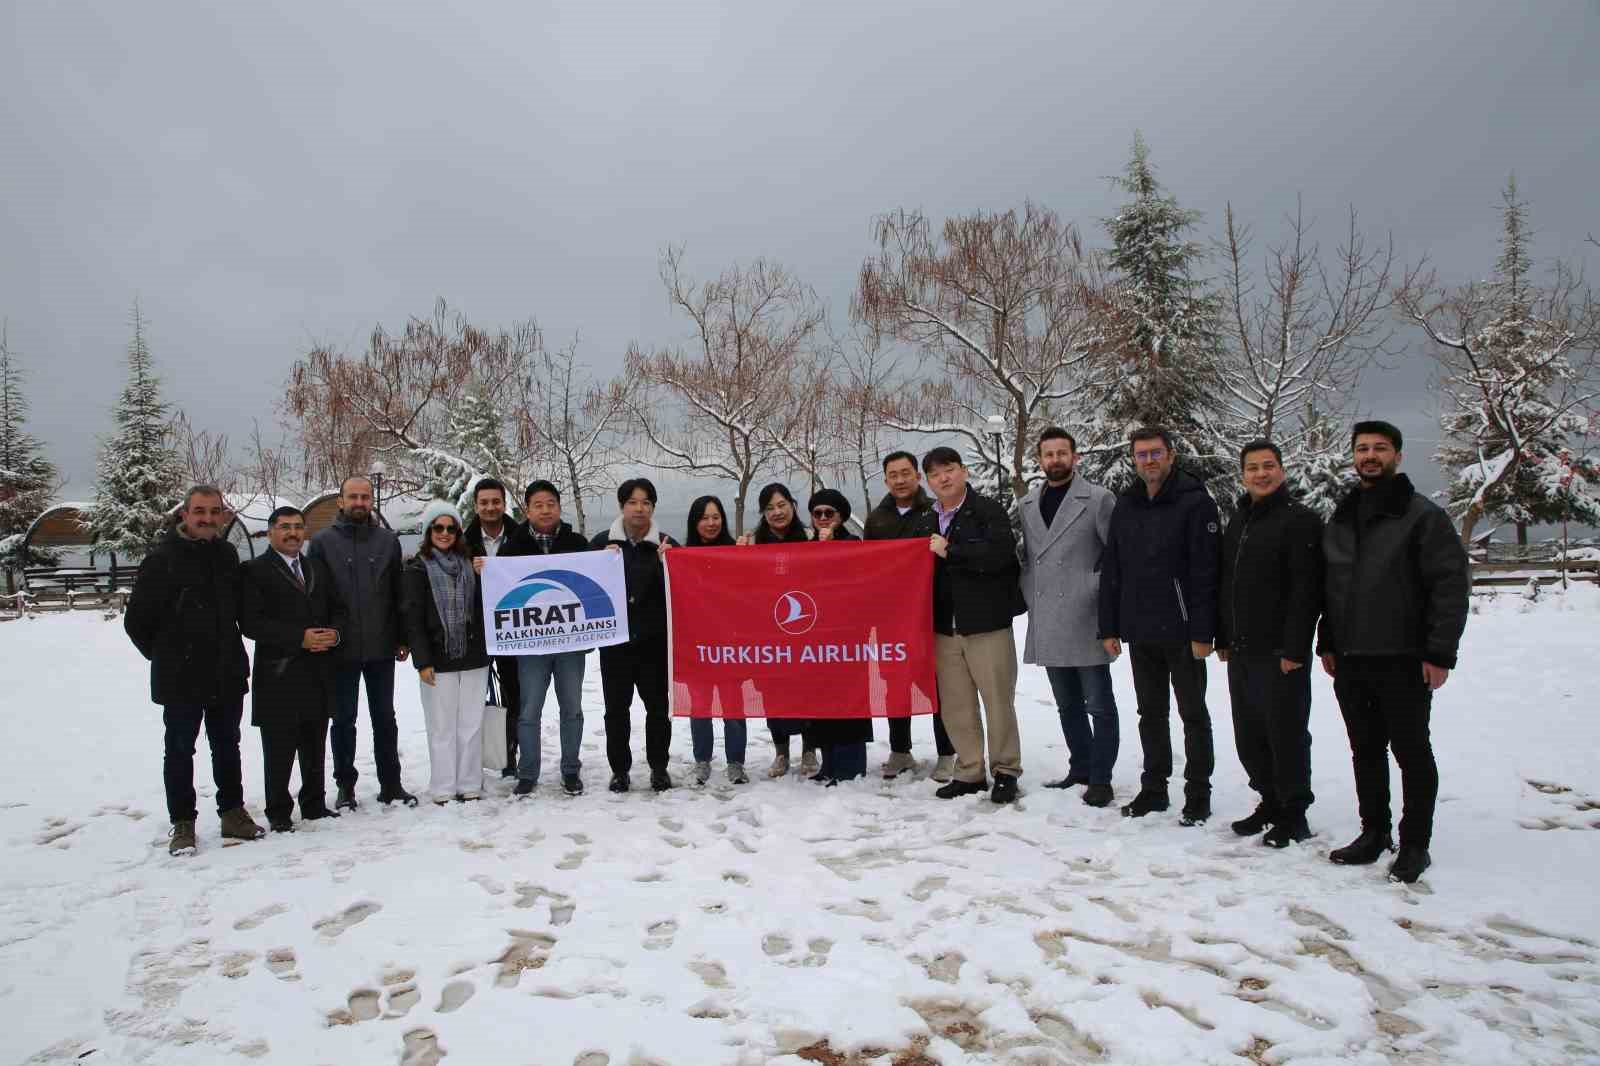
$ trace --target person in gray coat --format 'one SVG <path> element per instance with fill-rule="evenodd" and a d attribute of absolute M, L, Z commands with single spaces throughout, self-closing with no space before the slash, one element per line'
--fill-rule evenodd
<path fill-rule="evenodd" d="M 338 516 L 334 523 L 311 536 L 306 555 L 323 560 L 348 611 L 348 623 L 339 647 L 334 687 L 335 709 L 330 736 L 337 793 L 335 808 L 355 810 L 355 756 L 359 691 L 365 681 L 381 803 L 415 806 L 417 799 L 402 786 L 393 696 L 396 661 L 404 661 L 409 654 L 402 628 L 402 560 L 398 538 L 373 515 L 373 486 L 368 478 L 353 475 L 341 484 Z"/>
<path fill-rule="evenodd" d="M 1023 662 L 1046 667 L 1070 757 L 1066 777 L 1046 783 L 1047 789 L 1086 785 L 1083 802 L 1096 807 L 1108 806 L 1113 797 L 1111 778 L 1119 747 L 1119 727 L 1108 655 L 1098 635 L 1099 564 L 1116 501 L 1112 492 L 1075 474 L 1077 456 L 1074 438 L 1063 428 L 1052 426 L 1042 432 L 1036 449 L 1046 482 L 1033 488 L 1020 503 L 1024 553 L 1021 585 L 1030 610 Z"/>

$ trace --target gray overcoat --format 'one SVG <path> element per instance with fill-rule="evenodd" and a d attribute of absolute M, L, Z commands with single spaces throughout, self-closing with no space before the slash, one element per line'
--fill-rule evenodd
<path fill-rule="evenodd" d="M 1046 527 L 1038 506 L 1043 484 L 1033 487 L 1020 503 L 1024 558 L 1021 585 L 1030 611 L 1024 653 L 1024 662 L 1049 667 L 1078 667 L 1110 663 L 1098 635 L 1098 565 L 1108 534 L 1116 499 L 1111 492 L 1077 474 L 1050 525 Z"/>

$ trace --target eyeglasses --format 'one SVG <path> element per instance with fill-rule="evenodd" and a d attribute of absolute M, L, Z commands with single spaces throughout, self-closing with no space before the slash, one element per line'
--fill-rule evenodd
<path fill-rule="evenodd" d="M 1167 451 L 1163 448 L 1156 448 L 1148 450 L 1142 450 L 1133 452 L 1133 459 L 1138 462 L 1157 461 L 1165 457 Z"/>
<path fill-rule="evenodd" d="M 436 523 L 430 527 L 430 532 L 436 534 L 446 534 L 451 536 L 455 536 L 459 535 L 458 527 L 452 524 Z"/>
<path fill-rule="evenodd" d="M 811 513 L 814 518 L 832 518 L 837 516 L 838 512 L 834 508 L 828 507 L 820 507 L 812 509 Z"/>

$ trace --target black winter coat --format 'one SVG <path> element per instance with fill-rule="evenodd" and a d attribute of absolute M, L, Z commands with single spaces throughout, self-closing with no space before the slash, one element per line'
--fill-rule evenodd
<path fill-rule="evenodd" d="M 871 717 L 854 718 L 816 718 L 810 720 L 807 736 L 811 743 L 821 747 L 851 743 L 865 743 L 873 740 L 873 723 Z M 862 539 L 841 524 L 829 540 L 813 540 L 815 544 L 826 545 L 836 543 L 858 542 Z"/>
<path fill-rule="evenodd" d="M 302 591 L 282 558 L 272 549 L 242 566 L 240 621 L 241 633 L 255 642 L 252 682 L 252 726 L 293 726 L 303 718 L 333 716 L 333 677 L 337 667 L 337 647 L 315 654 L 302 646 L 304 631 L 310 628 L 331 628 L 339 631 L 342 638 L 347 625 L 346 611 L 323 560 L 301 556 L 305 587 Z"/>
<path fill-rule="evenodd" d="M 348 632 L 335 652 L 345 664 L 392 658 L 406 641 L 401 613 L 404 592 L 402 578 L 403 560 L 397 535 L 373 520 L 356 525 L 341 514 L 333 524 L 313 535 L 304 553 L 321 558 L 326 564 L 349 613 Z"/>
<path fill-rule="evenodd" d="M 450 659 L 446 652 L 447 643 L 443 624 L 433 598 L 428 570 L 422 559 L 414 556 L 405 566 L 403 572 L 404 585 L 403 614 L 406 635 L 411 651 L 411 660 L 418 672 L 431 666 L 437 672 L 456 672 L 489 666 L 482 608 L 481 584 L 475 575 L 464 653 L 460 658 Z"/>
<path fill-rule="evenodd" d="M 484 541 L 484 534 L 481 522 L 475 515 L 464 527 L 463 534 L 470 556 L 475 558 L 488 555 Z M 520 526 L 507 516 L 503 521 L 504 540 L 501 546 L 501 554 L 505 553 Z"/>
<path fill-rule="evenodd" d="M 1368 489 L 1355 488 L 1340 502 L 1322 535 L 1326 570 L 1324 616 L 1319 639 L 1318 653 L 1363 656 L 1411 656 L 1453 670 L 1469 610 L 1471 578 L 1469 558 L 1447 514 L 1438 506 L 1416 492 L 1406 475 L 1399 474 Z M 1381 493 L 1373 501 L 1375 509 L 1364 526 L 1358 521 L 1360 492 Z"/>
<path fill-rule="evenodd" d="M 753 533 L 753 542 L 758 545 L 793 543 L 808 543 L 811 538 L 810 532 L 796 516 L 785 529 L 782 535 L 775 534 L 764 518 L 758 524 Z"/>
<path fill-rule="evenodd" d="M 1021 569 L 1017 554 L 1016 538 L 1009 515 L 1000 504 L 968 486 L 965 498 L 944 535 L 949 543 L 946 558 L 935 558 L 933 598 L 933 629 L 944 635 L 972 635 L 1011 627 L 1012 619 L 1026 610 L 1019 582 Z M 920 515 L 908 536 L 930 536 L 939 533 L 939 517 L 931 508 Z"/>
<path fill-rule="evenodd" d="M 1142 482 L 1136 482 L 1117 499 L 1100 567 L 1099 604 L 1099 636 L 1131 643 L 1211 643 L 1216 635 L 1220 537 L 1219 514 L 1203 483 L 1175 467 L 1152 500 Z"/>
<path fill-rule="evenodd" d="M 247 692 L 249 664 L 238 626 L 239 562 L 235 546 L 220 538 L 208 541 L 190 539 L 173 530 L 160 540 L 141 562 L 123 619 L 125 630 L 142 655 L 151 663 L 151 699 L 162 706 L 184 704 L 213 705 Z"/>
<path fill-rule="evenodd" d="M 618 518 L 608 531 L 596 535 L 590 542 L 594 549 L 603 549 L 610 545 L 617 545 L 623 555 L 628 598 L 629 642 L 665 640 L 667 632 L 667 608 L 663 564 L 659 552 L 660 543 L 674 548 L 678 544 L 653 524 L 647 536 L 636 544 L 629 541 Z"/>
<path fill-rule="evenodd" d="M 500 551 L 500 557 L 511 557 L 579 552 L 592 550 L 591 542 L 573 529 L 567 522 L 561 521 L 553 538 L 551 549 L 547 552 L 540 545 L 526 522 L 512 526 Z"/>
<path fill-rule="evenodd" d="M 864 540 L 905 539 L 918 534 L 919 524 L 922 516 L 931 510 L 933 501 L 919 485 L 911 510 L 904 515 L 900 514 L 893 496 L 887 493 L 867 516 L 864 525 Z"/>
<path fill-rule="evenodd" d="M 1322 601 L 1322 522 L 1314 512 L 1291 498 L 1286 487 L 1256 503 L 1246 494 L 1223 534 L 1217 647 L 1245 654 L 1268 655 L 1303 663 L 1308 662 Z"/>

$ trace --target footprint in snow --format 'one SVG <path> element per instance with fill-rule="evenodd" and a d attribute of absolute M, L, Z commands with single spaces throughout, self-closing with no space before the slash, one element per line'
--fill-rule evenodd
<path fill-rule="evenodd" d="M 450 1013 L 460 1008 L 472 998 L 475 993 L 475 986 L 466 980 L 457 980 L 447 983 L 442 991 L 440 1003 L 436 1009 L 437 1013 Z"/>
<path fill-rule="evenodd" d="M 663 950 L 672 946 L 679 925 L 673 918 L 652 923 L 647 929 L 647 935 L 642 945 L 645 950 Z"/>
<path fill-rule="evenodd" d="M 314 930 L 329 938 L 337 938 L 351 928 L 381 910 L 381 904 L 371 901 L 363 901 L 352 905 L 337 915 L 322 919 L 312 925 Z"/>
<path fill-rule="evenodd" d="M 561 860 L 554 865 L 557 870 L 572 871 L 580 868 L 588 856 L 588 852 L 580 849 L 570 852 Z"/>
<path fill-rule="evenodd" d="M 277 947 L 269 950 L 266 955 L 266 965 L 269 971 L 282 980 L 296 981 L 300 980 L 300 976 L 296 971 L 297 960 L 294 950 L 288 947 Z"/>
<path fill-rule="evenodd" d="M 232 926 L 237 931 L 247 931 L 258 927 L 268 919 L 287 912 L 289 909 L 287 905 L 280 903 L 273 903 L 239 919 Z"/>
<path fill-rule="evenodd" d="M 399 1066 L 439 1066 L 443 1052 L 438 1043 L 436 1034 L 429 1028 L 417 1028 L 407 1032 L 402 1036 L 403 1050 Z"/>
<path fill-rule="evenodd" d="M 543 968 L 551 951 L 557 942 L 554 937 L 543 933 L 511 929 L 512 942 L 495 962 L 501 967 L 496 977 L 496 986 L 504 988 L 516 987 L 524 970 Z"/>
<path fill-rule="evenodd" d="M 255 952 L 246 950 L 233 952 L 223 957 L 220 964 L 220 972 L 225 978 L 236 979 L 241 978 L 247 975 L 251 964 L 258 956 Z"/>

